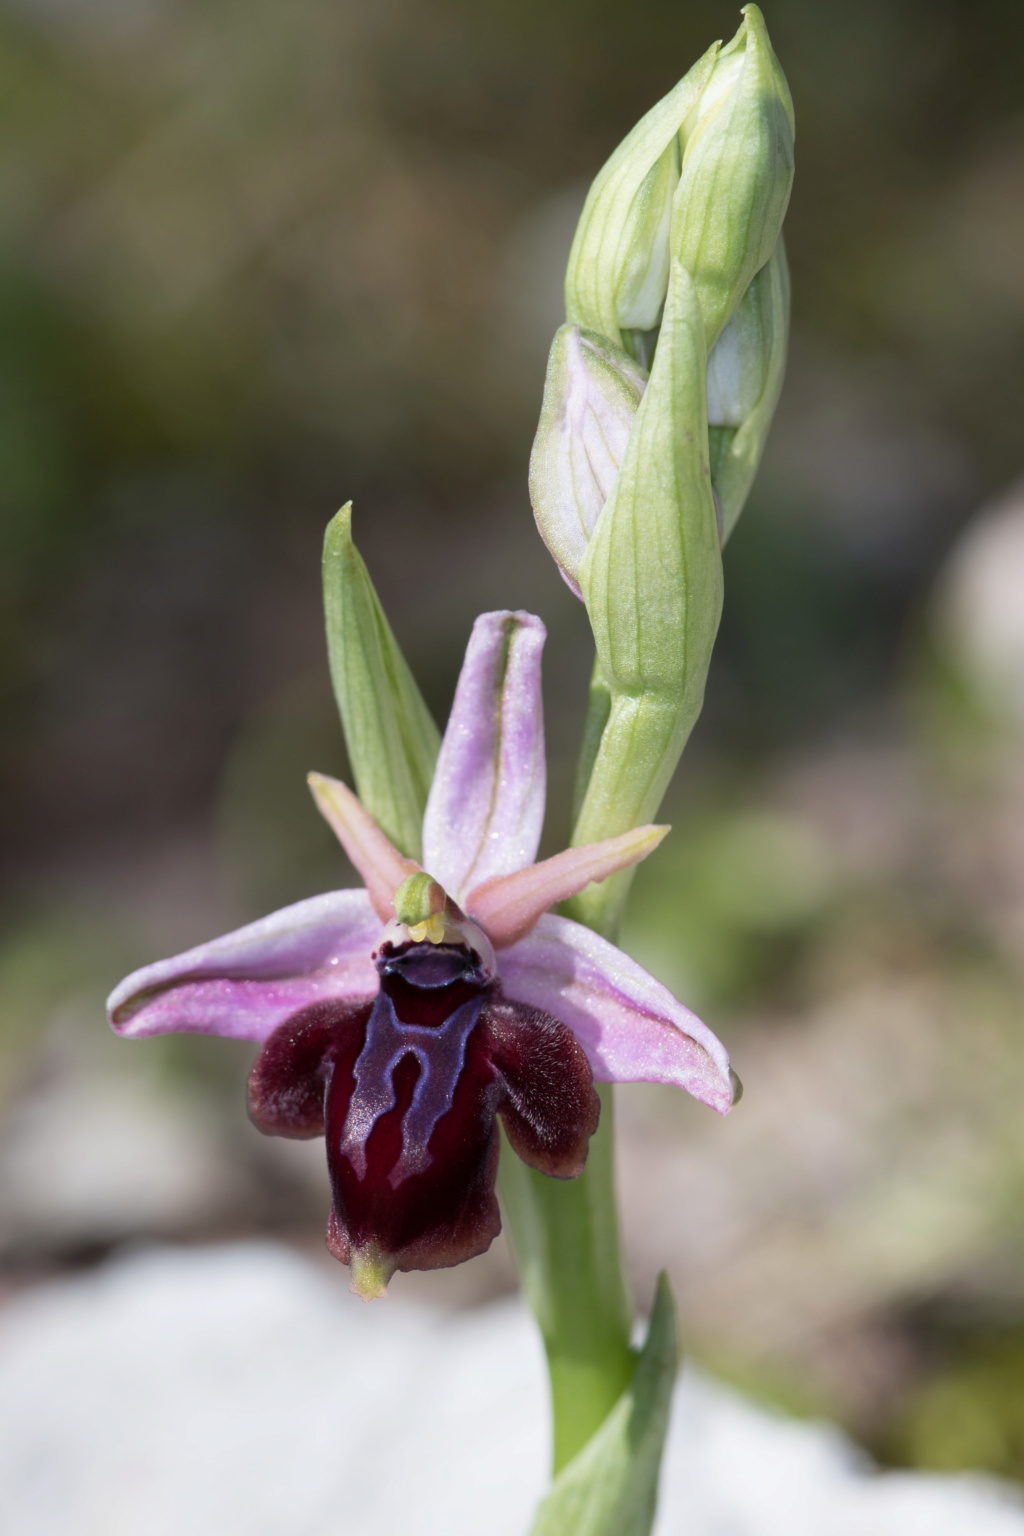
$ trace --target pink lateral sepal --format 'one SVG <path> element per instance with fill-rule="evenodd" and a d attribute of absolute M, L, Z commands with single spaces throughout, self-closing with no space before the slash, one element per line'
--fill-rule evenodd
<path fill-rule="evenodd" d="M 640 965 L 608 941 L 569 919 L 546 913 L 528 936 L 501 954 L 501 981 L 506 996 L 542 1009 L 567 1023 L 586 1054 L 596 1081 L 665 1083 L 678 1086 L 723 1115 L 728 1112 L 735 1098 L 727 1051 L 710 1029 Z"/>
<path fill-rule="evenodd" d="M 370 955 L 381 926 L 364 890 L 344 890 L 306 899 L 176 956 L 150 964 L 130 974 L 112 992 L 106 1004 L 111 1025 L 122 1036 L 135 1038 L 170 1032 L 202 1033 L 243 1040 L 263 1041 L 284 1021 L 301 1009 L 323 999 L 360 999 L 375 995 L 379 981 Z"/>

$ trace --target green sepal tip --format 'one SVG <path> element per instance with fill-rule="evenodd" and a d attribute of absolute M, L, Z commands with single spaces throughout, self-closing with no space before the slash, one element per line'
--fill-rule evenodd
<path fill-rule="evenodd" d="M 365 565 L 352 539 L 350 502 L 327 525 L 323 554 L 323 584 L 328 653 L 332 683 L 341 718 L 353 777 L 361 801 L 393 844 L 409 858 L 421 857 L 422 820 L 440 745 L 440 734 L 389 625 Z"/>

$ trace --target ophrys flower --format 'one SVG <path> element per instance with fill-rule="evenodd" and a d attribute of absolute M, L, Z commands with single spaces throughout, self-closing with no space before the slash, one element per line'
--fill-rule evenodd
<path fill-rule="evenodd" d="M 353 793 L 337 780 L 311 774 L 313 795 L 365 882 L 365 888 L 317 896 L 125 978 L 107 1001 L 111 1023 L 125 1037 L 186 1030 L 262 1042 L 250 1081 L 250 1111 L 266 1133 L 302 1138 L 326 1134 L 333 1198 L 327 1244 L 353 1270 L 353 1288 L 365 1296 L 382 1294 L 393 1271 L 455 1264 L 486 1249 L 501 1227 L 493 1188 L 498 1155 L 497 1114 L 518 1156 L 550 1176 L 572 1177 L 581 1172 L 599 1108 L 592 1080 L 673 1082 L 724 1114 L 734 1099 L 727 1053 L 710 1030 L 621 949 L 547 908 L 647 856 L 668 829 L 648 826 L 535 864 L 546 798 L 540 675 L 544 625 L 528 613 L 483 614 L 474 625 L 425 813 L 422 868 L 394 848 Z"/>

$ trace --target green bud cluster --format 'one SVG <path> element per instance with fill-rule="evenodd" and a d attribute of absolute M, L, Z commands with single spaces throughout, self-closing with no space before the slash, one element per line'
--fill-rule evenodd
<path fill-rule="evenodd" d="M 725 48 L 716 43 L 626 137 L 593 182 L 571 248 L 565 286 L 567 322 L 554 337 L 531 468 L 531 494 L 538 525 L 567 582 L 586 602 L 597 653 L 574 843 L 612 835 L 653 817 L 699 711 L 722 604 L 721 546 L 738 519 L 757 468 L 782 383 L 788 330 L 789 282 L 780 233 L 793 178 L 793 113 L 790 95 L 757 5 L 746 5 L 740 30 Z M 627 881 L 621 877 L 577 899 L 577 915 L 608 929 Z"/>
<path fill-rule="evenodd" d="M 667 294 L 673 257 L 688 270 L 697 288 L 709 352 L 757 273 L 773 253 L 787 206 L 793 178 L 793 110 L 788 85 L 771 47 L 761 10 L 752 4 L 743 7 L 744 22 L 727 47 L 715 43 L 666 97 L 647 113 L 608 160 L 591 187 L 570 252 L 565 285 L 567 320 L 600 332 L 636 355 L 644 334 L 656 328 Z"/>

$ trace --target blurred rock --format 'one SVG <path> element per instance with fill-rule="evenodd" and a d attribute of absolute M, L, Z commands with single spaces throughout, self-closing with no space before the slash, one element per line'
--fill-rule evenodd
<path fill-rule="evenodd" d="M 145 1252 L 108 1265 L 90 1276 L 37 1288 L 9 1304 L 0 1328 L 0 1522 L 20 1536 L 50 1536 L 65 1529 L 92 1536 L 335 1536 L 338 1531 L 372 1530 L 379 1536 L 521 1536 L 544 1486 L 548 1431 L 543 1363 L 538 1335 L 524 1311 L 512 1302 L 457 1316 L 392 1301 L 367 1309 L 345 1292 L 339 1272 L 325 1272 L 281 1248 L 250 1244 L 206 1250 Z M 833 1536 L 1021 1536 L 1024 1508 L 1005 1487 L 971 1478 L 875 1473 L 844 1437 L 827 1424 L 786 1421 L 692 1371 L 677 1390 L 656 1535 Z"/>
<path fill-rule="evenodd" d="M 938 625 L 955 658 L 991 709 L 1020 726 L 1024 723 L 1024 495 L 1023 479 L 972 519 L 950 553 L 938 585 L 935 607 Z"/>
<path fill-rule="evenodd" d="M 1024 1135 L 1019 1114 L 1024 1092 L 1024 1054 L 1013 991 L 988 990 L 978 977 L 890 976 L 856 985 L 792 1019 L 764 1017 L 725 1035 L 748 1093 L 725 1123 L 670 1090 L 630 1087 L 618 1091 L 624 1224 L 639 1297 L 650 1296 L 656 1271 L 667 1264 L 680 1301 L 684 1339 L 710 1358 L 771 1378 L 802 1382 L 812 1398 L 865 1425 L 877 1419 L 918 1366 L 888 1322 L 898 1310 L 957 1286 L 961 1276 L 995 1263 L 1016 1228 L 1016 1191 L 1024 1171 Z"/>
<path fill-rule="evenodd" d="M 216 1226 L 237 1210 L 251 1208 L 243 1166 L 232 1162 L 217 1104 L 207 1092 L 189 1093 L 187 1084 L 168 1082 L 159 1055 L 114 1058 L 97 1019 L 95 1040 L 90 1040 L 82 1018 L 66 1013 L 52 1021 L 20 1093 L 9 1107 L 0 1129 L 0 1255 L 43 1261 L 92 1250 L 141 1234 L 179 1234 Z"/>

